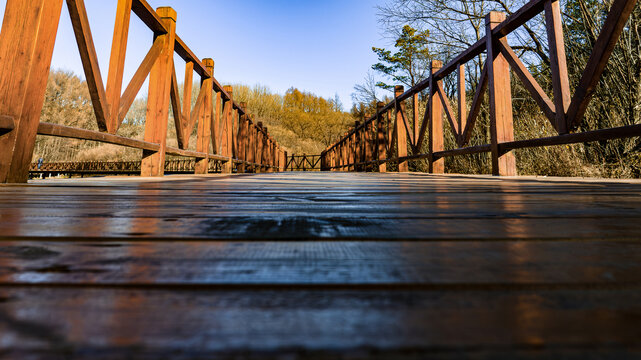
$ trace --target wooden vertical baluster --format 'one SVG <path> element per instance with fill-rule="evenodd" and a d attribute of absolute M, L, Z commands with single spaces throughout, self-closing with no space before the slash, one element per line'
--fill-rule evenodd
<path fill-rule="evenodd" d="M 249 145 L 248 149 L 249 153 L 248 160 L 252 164 L 251 166 L 252 172 L 256 172 L 256 168 L 255 165 L 253 165 L 256 161 L 256 144 L 257 130 L 255 126 L 252 122 L 250 122 L 249 127 Z"/>
<path fill-rule="evenodd" d="M 350 153 L 351 152 L 350 158 L 348 158 L 348 163 L 352 165 L 346 171 L 360 171 L 360 166 L 356 164 L 360 162 L 360 134 L 356 129 L 361 122 L 355 122 L 355 126 L 352 130 L 352 132 L 345 141 L 345 145 Z"/>
<path fill-rule="evenodd" d="M 237 147 L 238 151 L 238 159 L 243 162 L 239 164 L 238 169 L 238 173 L 244 173 L 246 168 L 245 162 L 246 160 L 246 139 L 247 135 L 246 133 L 247 125 L 246 127 L 247 119 L 247 115 L 243 114 L 240 118 L 239 122 L 238 133 Z M 244 112 L 247 107 L 247 102 L 241 102 L 240 105 Z"/>
<path fill-rule="evenodd" d="M 211 77 L 201 79 L 201 86 L 205 92 L 203 105 L 199 114 L 197 133 L 197 151 L 209 154 L 211 134 L 211 130 L 212 118 L 211 120 L 212 108 L 213 78 Z M 196 160 L 195 171 L 196 174 L 207 174 L 209 169 L 209 159 L 207 158 Z M 211 58 L 203 59 L 203 64 L 208 73 L 213 75 L 214 66 L 214 62 Z"/>
<path fill-rule="evenodd" d="M 465 64 L 458 64 L 457 76 L 458 104 L 458 125 L 459 133 L 457 136 L 457 144 L 461 147 L 463 146 L 462 141 L 463 132 L 466 127 L 467 121 L 466 89 L 465 70 Z"/>
<path fill-rule="evenodd" d="M 265 170 L 265 172 L 269 172 L 269 157 L 268 146 L 269 138 L 268 129 L 267 127 L 263 127 L 264 134 L 263 138 L 262 147 L 262 157 L 261 162 Z"/>
<path fill-rule="evenodd" d="M 556 129 L 559 134 L 564 134 L 568 133 L 566 114 L 571 101 L 569 83 L 562 24 L 559 0 L 547 0 L 545 3 L 545 16 L 549 50 L 550 66 L 554 95 Z"/>
<path fill-rule="evenodd" d="M 215 100 L 213 104 L 212 112 L 212 129 L 213 127 L 212 136 L 214 137 L 213 142 L 215 145 L 214 150 L 214 154 L 222 154 L 222 124 L 221 119 L 222 105 L 221 92 L 216 92 L 214 96 Z"/>
<path fill-rule="evenodd" d="M 283 150 L 281 152 L 281 171 L 286 171 L 287 169 L 287 152 Z"/>
<path fill-rule="evenodd" d="M 378 160 L 386 160 L 387 156 L 387 148 L 385 136 L 385 114 L 382 113 L 382 110 L 385 105 L 383 102 L 378 102 L 377 105 L 377 157 Z M 378 166 L 378 169 L 380 173 L 387 172 L 386 162 L 381 162 Z"/>
<path fill-rule="evenodd" d="M 130 21 L 131 14 L 132 0 L 118 0 L 116 16 L 111 52 L 108 77 L 107 79 L 106 94 L 107 102 L 109 109 L 106 120 L 107 124 L 107 130 L 114 135 L 117 132 L 119 124 L 119 115 L 125 59 Z"/>
<path fill-rule="evenodd" d="M 164 175 L 164 168 L 170 94 L 175 38 L 176 19 L 177 17 L 176 13 L 171 7 L 162 7 L 157 9 L 158 14 L 169 33 L 165 34 L 156 34 L 155 37 L 166 37 L 165 46 L 163 52 L 154 65 L 150 73 L 148 99 L 145 126 L 145 130 L 144 141 L 160 144 L 160 151 L 155 151 L 143 150 L 141 169 L 141 176 L 160 176 Z"/>
<path fill-rule="evenodd" d="M 263 155 L 263 141 L 262 122 L 258 122 L 257 124 L 256 135 L 257 135 L 256 140 L 256 156 L 255 161 L 258 165 L 256 167 L 256 172 L 258 173 L 262 172 L 262 167 L 263 161 L 262 163 Z"/>
<path fill-rule="evenodd" d="M 432 173 L 440 174 L 444 173 L 444 158 L 436 159 L 434 158 L 433 153 L 444 150 L 443 123 L 443 105 L 438 93 L 437 82 L 433 75 L 442 67 L 442 61 L 432 61 L 431 66 L 431 72 L 429 81 L 430 85 L 430 97 L 428 106 L 430 112 L 428 132 L 428 142 L 429 152 L 428 156 L 429 168 L 429 172 Z"/>
<path fill-rule="evenodd" d="M 356 160 L 354 149 L 355 143 L 355 134 L 351 134 L 346 140 L 345 138 L 346 145 L 349 153 L 348 156 L 348 163 L 349 165 L 347 170 L 350 171 L 354 171 L 355 167 L 354 162 L 355 164 Z"/>
<path fill-rule="evenodd" d="M 272 162 L 272 143 L 271 139 L 269 135 L 267 135 L 265 139 L 265 154 L 266 154 L 265 158 L 266 172 L 272 173 L 273 169 L 271 168 Z M 267 129 L 266 127 L 266 131 L 267 133 Z"/>
<path fill-rule="evenodd" d="M 230 85 L 226 85 L 222 89 L 231 97 L 225 101 L 223 106 L 222 121 L 222 126 L 223 130 L 222 137 L 222 155 L 228 158 L 228 161 L 223 164 L 222 169 L 222 173 L 231 174 L 233 170 L 232 141 L 232 129 L 231 125 L 232 121 L 233 89 Z"/>
<path fill-rule="evenodd" d="M 398 97 L 404 93 L 404 88 L 401 84 L 395 87 L 395 110 L 396 118 L 395 123 L 396 127 L 395 130 L 396 136 L 397 154 L 399 158 L 407 156 L 407 132 L 405 128 L 403 117 L 405 112 L 405 104 L 401 101 L 398 100 Z M 398 165 L 398 172 L 409 172 L 408 162 L 407 160 L 399 160 Z"/>
<path fill-rule="evenodd" d="M 491 152 L 492 162 L 492 175 L 511 176 L 516 175 L 516 164 L 514 154 L 510 152 L 501 155 L 498 144 L 514 140 L 512 108 L 512 101 L 510 83 L 510 70 L 508 62 L 500 52 L 495 40 L 491 35 L 492 29 L 506 19 L 505 14 L 500 12 L 490 12 L 486 17 L 487 64 L 489 85 L 490 115 Z"/>
<path fill-rule="evenodd" d="M 50 67 L 62 6 L 62 0 L 7 0 L 5 10 L 5 15 L 0 36 L 0 116 L 4 117 L 5 130 L 0 133 L 0 183 L 27 183 L 29 167 L 32 159 L 40 116 L 43 104 Z"/>
<path fill-rule="evenodd" d="M 372 150 L 371 127 L 371 123 L 366 123 L 363 129 L 364 139 L 363 141 L 364 145 L 364 157 L 363 161 L 367 163 L 372 160 Z M 368 171 L 369 165 L 363 165 L 363 171 Z M 366 115 L 364 119 L 369 119 L 371 115 Z"/>
<path fill-rule="evenodd" d="M 250 116 L 251 115 L 247 114 L 245 124 L 244 123 L 245 128 L 244 133 L 245 131 L 245 146 L 244 144 L 245 152 L 245 160 L 248 164 L 249 162 L 250 154 L 251 150 L 250 145 L 250 140 L 251 134 L 250 136 L 251 126 L 252 124 L 250 120 Z M 250 165 L 246 165 L 246 171 L 251 172 L 251 168 L 252 169 Z"/>
<path fill-rule="evenodd" d="M 353 171 L 361 171 L 361 166 L 356 164 L 362 161 L 361 155 L 362 157 L 362 137 L 360 131 L 358 129 L 360 125 L 360 121 L 355 121 L 354 129 L 354 138 L 352 150 L 354 154 L 353 159 L 353 165 L 354 163 Z"/>
<path fill-rule="evenodd" d="M 238 158 L 238 142 L 237 144 L 239 125 L 239 113 L 238 109 L 234 106 L 232 106 L 231 129 L 231 138 L 230 140 L 232 157 L 237 160 Z M 236 165 L 233 166 L 236 168 Z"/>
<path fill-rule="evenodd" d="M 190 125 L 192 121 L 191 117 L 192 107 L 191 101 L 192 97 L 193 81 L 194 63 L 190 61 L 186 62 L 183 86 L 182 107 L 182 111 L 180 123 L 176 123 L 176 130 L 180 132 L 182 137 L 184 149 L 188 148 L 191 136 L 192 128 Z"/>

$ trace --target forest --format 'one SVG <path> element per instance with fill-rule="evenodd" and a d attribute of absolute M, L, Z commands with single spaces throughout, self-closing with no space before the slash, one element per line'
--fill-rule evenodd
<path fill-rule="evenodd" d="M 388 49 L 371 48 L 378 59 L 361 83 L 354 86 L 352 115 L 356 117 L 374 113 L 377 101 L 389 102 L 394 85 L 404 85 L 406 90 L 428 77 L 431 60 L 439 60 L 446 63 L 485 35 L 485 15 L 491 11 L 501 11 L 509 15 L 526 4 L 527 0 L 390 0 L 378 8 L 379 24 L 383 34 L 393 46 Z M 582 125 L 577 131 L 593 130 L 641 123 L 641 7 L 637 4 L 614 51 L 595 93 Z M 635 138 L 621 140 L 519 150 L 515 151 L 519 174 L 570 176 L 641 177 L 641 142 Z M 611 5 L 612 0 L 560 0 L 570 84 L 572 90 L 577 84 Z M 552 94 L 544 15 L 542 13 L 508 36 L 508 41 L 535 78 L 551 98 Z M 511 78 L 515 134 L 515 140 L 536 138 L 555 135 L 554 130 L 518 78 L 514 74 Z M 490 173 L 490 163 L 488 153 L 446 158 L 446 173 Z M 467 102 L 468 107 L 478 84 L 485 58 L 481 55 L 466 65 Z M 470 146 L 489 143 L 489 118 L 487 95 Z M 453 75 L 444 80 L 445 90 L 454 108 L 457 97 L 455 79 Z M 445 122 L 445 149 L 457 148 L 447 122 Z M 427 101 L 427 91 L 423 91 L 416 105 L 422 115 Z M 410 165 L 410 169 L 422 171 L 427 167 L 419 160 Z M 411 99 L 407 106 L 409 119 L 413 119 Z"/>
<path fill-rule="evenodd" d="M 246 102 L 253 120 L 262 122 L 269 132 L 289 154 L 318 154 L 346 129 L 352 118 L 350 114 L 343 111 L 339 98 L 327 99 L 291 87 L 284 95 L 272 93 L 267 87 L 257 85 L 252 87 L 236 83 L 233 87 L 234 100 L 238 103 Z M 62 71 L 52 71 L 48 79 L 47 88 L 40 121 L 93 130 L 98 130 L 88 90 L 87 84 L 73 73 Z M 41 158 L 47 162 L 72 161 L 129 161 L 140 160 L 140 150 L 108 144 L 72 139 L 38 136 L 33 157 L 34 162 Z M 143 140 L 147 98 L 141 97 L 134 102 L 118 132 L 120 136 Z M 169 116 L 167 145 L 177 147 L 177 139 L 172 111 Z M 196 101 L 199 89 L 196 83 L 193 87 L 192 104 Z M 195 149 L 195 132 L 188 149 Z M 178 88 L 182 91 L 183 85 Z"/>

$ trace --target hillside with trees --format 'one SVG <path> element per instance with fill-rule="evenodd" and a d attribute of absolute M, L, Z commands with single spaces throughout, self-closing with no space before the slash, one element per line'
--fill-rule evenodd
<path fill-rule="evenodd" d="M 276 94 L 263 86 L 250 87 L 238 84 L 234 86 L 234 101 L 247 103 L 247 107 L 255 121 L 261 121 L 268 131 L 289 154 L 318 154 L 347 129 L 352 119 L 350 115 L 342 110 L 342 105 L 337 97 L 333 99 L 327 99 L 293 88 L 289 89 L 284 95 Z M 94 130 L 98 129 L 86 82 L 74 74 L 62 71 L 51 71 L 48 81 L 41 121 Z M 80 140 L 43 136 L 38 136 L 33 157 L 34 161 L 40 158 L 47 162 L 64 161 L 121 161 L 140 160 L 140 150 L 113 145 Z M 140 98 L 135 100 L 117 135 L 143 140 L 146 109 L 146 98 Z M 168 145 L 176 147 L 177 143 L 172 111 L 168 123 Z M 196 101 L 199 88 L 195 83 L 193 90 L 192 103 Z M 192 136 L 189 148 L 195 149 L 196 136 Z"/>

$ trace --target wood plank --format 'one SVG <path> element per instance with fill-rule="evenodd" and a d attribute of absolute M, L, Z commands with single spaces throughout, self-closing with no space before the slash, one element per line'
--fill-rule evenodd
<path fill-rule="evenodd" d="M 97 131 L 75 128 L 57 124 L 41 122 L 38 127 L 38 135 L 44 135 L 79 139 L 107 143 L 151 151 L 157 151 L 161 148 L 159 144 L 133 139 Z"/>
<path fill-rule="evenodd" d="M 509 64 L 503 55 L 500 53 L 498 43 L 493 36 L 486 36 L 487 40 L 487 72 L 489 92 L 490 108 L 490 123 L 492 171 L 492 175 L 513 176 L 517 175 L 515 155 L 511 152 L 503 154 L 499 152 L 499 143 L 514 141 L 511 88 L 510 81 L 510 71 Z M 505 20 L 505 14 L 498 12 L 491 12 L 486 17 L 486 33 L 491 34 L 494 28 L 499 24 Z"/>
<path fill-rule="evenodd" d="M 109 108 L 109 112 L 107 115 L 107 127 L 110 133 L 115 134 L 120 124 L 119 117 L 120 103 L 123 79 L 126 52 L 131 14 L 132 0 L 118 0 L 116 14 L 109 67 L 109 70 L 106 89 L 106 97 Z"/>
<path fill-rule="evenodd" d="M 565 46 L 563 34 L 563 28 L 561 15 L 560 4 L 558 0 L 547 0 L 545 3 L 545 19 L 548 41 L 551 75 L 554 94 L 554 100 L 556 116 L 555 123 L 555 128 L 559 134 L 564 134 L 568 133 L 568 126 L 566 116 L 567 111 L 571 101 L 571 97 L 566 59 Z"/>
<path fill-rule="evenodd" d="M 399 158 L 403 157 L 407 155 L 407 138 L 406 134 L 409 130 L 406 125 L 404 116 L 405 110 L 405 104 L 401 101 L 398 98 L 404 91 L 403 86 L 395 86 L 395 98 L 397 98 L 396 102 L 395 109 L 395 141 L 397 149 L 397 154 Z M 399 161 L 398 166 L 398 172 L 409 172 L 409 167 L 407 161 Z"/>
<path fill-rule="evenodd" d="M 201 108 L 200 115 L 198 119 L 197 136 L 197 151 L 209 154 L 210 150 L 211 128 L 212 121 L 211 117 L 213 100 L 212 96 L 213 90 L 211 78 L 201 78 L 201 92 L 204 92 Z M 208 157 L 197 160 L 195 167 L 195 174 L 207 174 L 209 171 L 209 158 Z M 212 58 L 207 58 L 202 60 L 209 73 L 213 73 L 214 66 L 214 62 Z"/>
<path fill-rule="evenodd" d="M 448 359 L 460 357 L 463 352 L 477 358 L 516 358 L 523 351 L 531 357 L 552 358 L 574 353 L 577 359 L 599 355 L 627 358 L 639 356 L 641 332 L 638 322 L 640 297 L 637 289 L 592 290 L 496 291 L 482 289 L 451 291 L 337 289 L 329 292 L 325 290 L 226 290 L 208 289 L 179 291 L 175 290 L 29 288 L 14 287 L 1 290 L 3 329 L 0 336 L 6 352 L 17 354 L 48 351 L 48 355 L 73 354 L 105 357 L 162 357 L 173 353 L 188 358 L 213 356 L 231 358 L 245 357 L 268 358 L 281 354 L 330 359 L 340 354 L 359 354 L 366 358 L 371 354 L 380 358 L 421 358 L 431 354 Z"/>
<path fill-rule="evenodd" d="M 385 160 L 387 157 L 387 146 L 385 136 L 385 116 L 381 111 L 384 106 L 384 102 L 377 102 L 377 112 L 378 116 L 377 123 L 377 160 Z M 384 174 L 387 170 L 386 162 L 381 162 L 378 166 L 378 171 Z"/>
<path fill-rule="evenodd" d="M 157 35 L 156 38 L 160 37 L 164 39 L 165 46 L 160 56 L 151 69 L 150 76 L 144 139 L 148 142 L 159 143 L 160 149 L 156 151 L 143 150 L 141 170 L 141 176 L 160 176 L 164 175 L 164 168 L 169 109 L 173 63 L 176 20 L 177 14 L 172 8 L 166 7 L 162 7 L 158 9 L 158 14 L 161 18 L 164 24 L 169 30 L 169 34 Z"/>
<path fill-rule="evenodd" d="M 436 159 L 433 154 L 440 151 L 444 150 L 443 117 L 443 102 L 439 101 L 438 86 L 438 80 L 433 76 L 442 67 L 442 62 L 438 61 L 431 61 L 430 92 L 430 96 L 428 104 L 429 117 L 428 140 L 428 171 L 431 173 L 435 173 L 440 174 L 444 173 L 444 159 Z"/>
<path fill-rule="evenodd" d="M 227 242 L 223 241 L 135 242 L 124 241 L 94 242 L 0 241 L 0 263 L 9 265 L 0 268 L 0 285 L 90 284 L 94 286 L 126 286 L 167 285 L 188 287 L 195 285 L 221 286 L 225 285 L 270 286 L 294 285 L 337 286 L 360 285 L 445 287 L 450 286 L 519 288 L 552 286 L 559 284 L 566 286 L 641 286 L 641 243 L 637 241 L 595 241 L 508 242 L 504 241 L 414 242 L 391 241 L 279 242 Z"/>
<path fill-rule="evenodd" d="M 6 3 L 5 15 L 0 36 L 0 115 L 4 116 L 5 129 L 15 128 L 0 137 L 0 183 L 23 183 L 27 181 L 29 168 L 35 144 L 37 127 L 43 104 L 57 29 L 62 7 L 61 0 L 44 1 L 40 0 L 27 2 L 11 0 Z"/>
<path fill-rule="evenodd" d="M 84 4 L 84 0 L 68 0 L 67 4 L 85 74 L 86 80 L 99 129 L 104 132 L 109 130 L 107 126 L 109 113 L 109 105 L 107 96 L 101 74 L 89 22 Z"/>

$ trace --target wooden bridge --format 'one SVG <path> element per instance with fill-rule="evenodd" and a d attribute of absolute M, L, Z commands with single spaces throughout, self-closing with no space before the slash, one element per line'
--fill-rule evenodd
<path fill-rule="evenodd" d="M 233 89 L 215 81 L 212 59 L 200 60 L 174 31 L 178 15 L 170 8 L 152 9 L 145 0 L 119 0 L 106 88 L 102 80 L 83 0 L 66 0 L 86 75 L 99 132 L 38 122 L 63 0 L 8 0 L 0 38 L 0 184 L 0 227 L 0 358 L 30 359 L 85 358 L 376 359 L 641 358 L 641 180 L 616 180 L 444 174 L 444 157 L 490 152 L 493 175 L 516 175 L 513 149 L 640 136 L 641 125 L 576 133 L 593 91 L 637 1 L 615 0 L 577 89 L 569 89 L 558 0 L 532 0 L 508 18 L 494 11 L 487 16 L 486 37 L 444 65 L 434 61 L 429 79 L 406 91 L 397 86 L 394 102 L 379 105 L 377 113 L 358 124 L 319 156 L 288 156 L 262 124 L 233 99 Z M 27 181 L 37 135 L 69 137 L 141 149 L 141 160 L 131 164 L 142 176 Z M 550 100 L 509 46 L 505 36 L 542 12 L 546 19 L 554 94 Z M 519 76 L 559 135 L 546 138 L 514 140 L 509 71 Z M 130 14 L 138 16 L 155 35 L 151 48 L 127 88 L 121 90 Z M 118 136 L 119 126 L 148 75 L 149 93 L 144 140 Z M 482 79 L 470 108 L 465 103 L 464 64 L 483 52 L 487 57 Z M 489 94 L 491 144 L 468 146 L 485 92 Z M 459 95 L 457 117 L 440 84 L 444 77 L 458 71 Z M 427 90 L 429 103 L 422 121 L 415 107 L 412 128 L 403 103 Z M 186 158 L 194 174 L 165 176 L 167 155 Z M 186 61 L 184 97 L 179 97 L 173 53 Z M 166 146 L 169 109 L 173 111 L 179 147 Z M 443 148 L 443 119 L 454 131 L 458 149 Z M 430 173 L 409 173 L 408 161 L 427 158 Z M 189 108 L 194 71 L 202 83 L 194 108 Z M 197 148 L 188 149 L 190 133 L 196 128 Z M 320 165 L 322 172 L 283 172 L 294 169 L 306 169 Z"/>

